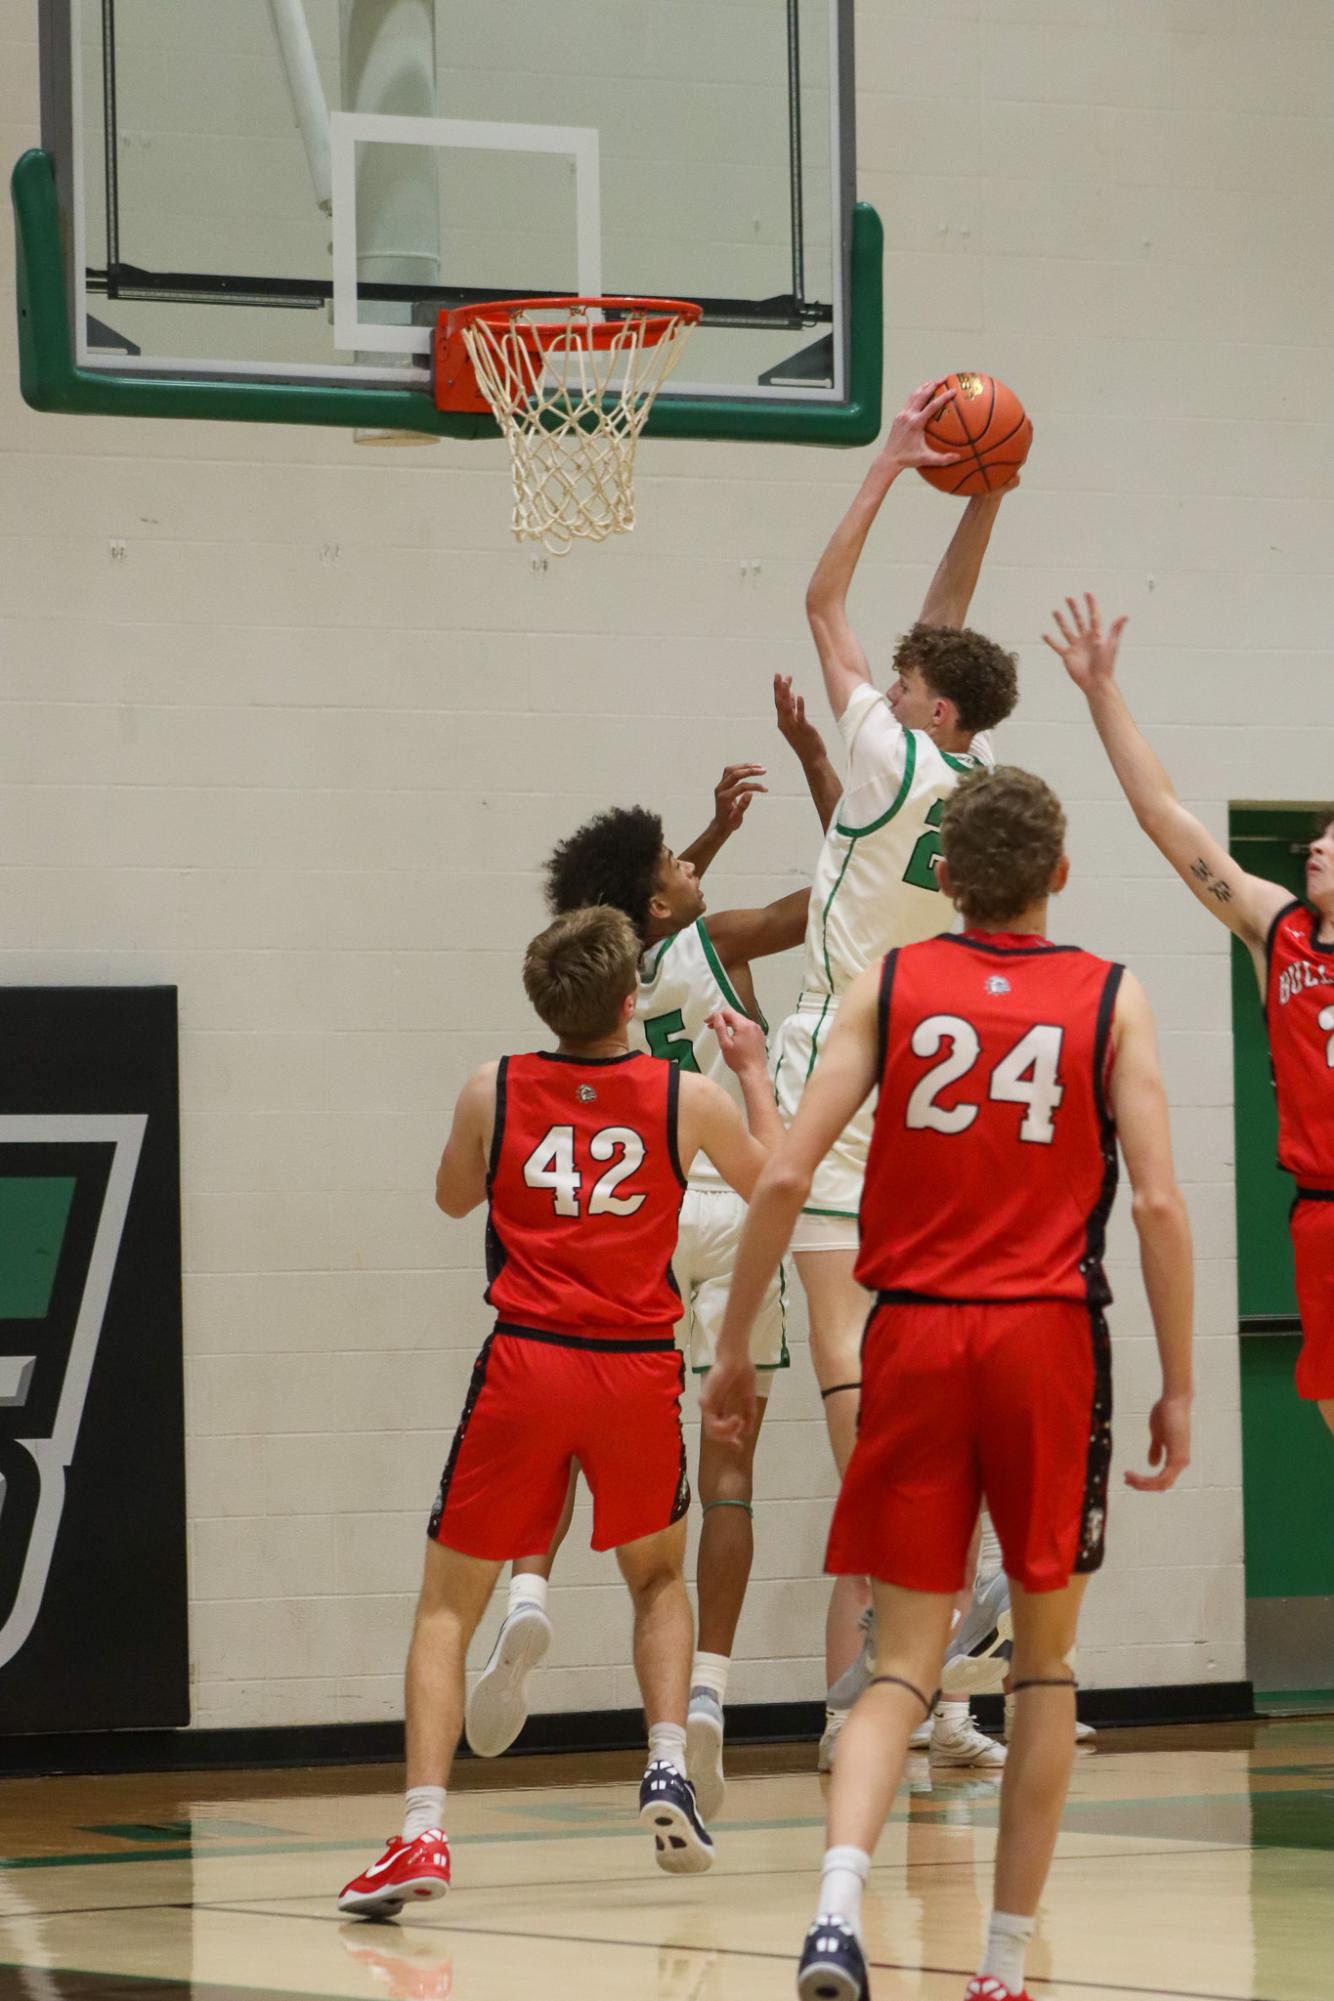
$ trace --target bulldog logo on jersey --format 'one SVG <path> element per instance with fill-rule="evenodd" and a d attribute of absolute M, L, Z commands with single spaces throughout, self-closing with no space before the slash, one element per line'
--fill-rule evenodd
<path fill-rule="evenodd" d="M 80 1423 L 97 1352 L 147 1120 L 145 1115 L 51 1115 L 0 1117 L 0 1479 L 0 1667 L 14 1659 L 29 1638 L 41 1608 L 66 1500 L 67 1471 L 75 1456 Z"/>
<path fill-rule="evenodd" d="M 578 1086 L 576 1096 L 580 1103 L 591 1103 L 596 1102 L 597 1094 L 596 1090 L 593 1086 L 583 1082 Z"/>
<path fill-rule="evenodd" d="M 985 982 L 985 991 L 990 995 L 1002 995 L 1011 991 L 1010 983 L 1003 975 L 993 974 Z"/>

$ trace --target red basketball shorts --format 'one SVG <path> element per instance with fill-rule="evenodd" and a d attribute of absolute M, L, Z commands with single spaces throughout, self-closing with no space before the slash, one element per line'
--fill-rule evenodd
<path fill-rule="evenodd" d="M 690 1496 L 680 1415 L 684 1363 L 671 1338 L 619 1342 L 498 1326 L 483 1343 L 429 1523 L 429 1536 L 459 1553 L 497 1561 L 545 1553 L 562 1513 L 572 1460 L 580 1464 L 594 1500 L 593 1548 L 605 1551 L 663 1530 L 687 1512 Z"/>
<path fill-rule="evenodd" d="M 1334 1398 L 1334 1194 L 1299 1193 L 1292 1207 L 1290 1224 L 1295 1256 L 1296 1287 L 1303 1337 L 1295 1374 L 1297 1391 L 1303 1399 L 1323 1401 Z"/>
<path fill-rule="evenodd" d="M 968 1550 L 984 1496 L 997 1530 L 1008 1575 L 1032 1592 L 1056 1590 L 1101 1563 L 1111 1445 L 1110 1345 L 1102 1314 L 1074 1301 L 1039 1301 L 981 1305 L 882 1303 L 871 1315 L 864 1342 L 858 1439 L 844 1479 L 831 1529 L 825 1568 L 834 1574 L 866 1574 L 905 1589 L 954 1594 L 964 1583 Z"/>

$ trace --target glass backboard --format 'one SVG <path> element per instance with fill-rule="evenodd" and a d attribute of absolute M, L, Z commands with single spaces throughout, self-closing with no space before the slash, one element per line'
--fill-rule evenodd
<path fill-rule="evenodd" d="M 16 170 L 25 395 L 50 407 L 252 417 L 488 434 L 492 420 L 436 412 L 430 399 L 430 341 L 441 309 L 486 298 L 565 293 L 668 296 L 700 302 L 704 317 L 648 428 L 687 435 L 863 443 L 879 427 L 880 300 L 879 225 L 854 197 L 852 0 L 325 0 L 42 0 L 43 150 Z M 50 325 L 62 282 L 64 331 Z"/>

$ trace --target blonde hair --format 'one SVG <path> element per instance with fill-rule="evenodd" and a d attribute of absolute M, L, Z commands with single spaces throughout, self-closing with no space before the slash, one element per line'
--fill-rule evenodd
<path fill-rule="evenodd" d="M 620 1019 L 623 1001 L 637 986 L 641 944 L 633 925 L 623 912 L 607 905 L 593 905 L 561 915 L 529 944 L 524 958 L 523 983 L 528 998 L 544 1024 L 563 1041 L 593 1042 L 613 1033 Z"/>
<path fill-rule="evenodd" d="M 941 850 L 948 868 L 952 895 L 967 920 L 1002 925 L 1048 894 L 1054 872 L 1064 853 L 1066 820 L 1059 800 L 1042 779 L 1017 767 L 1001 766 L 968 774 L 946 800 L 940 827 Z"/>

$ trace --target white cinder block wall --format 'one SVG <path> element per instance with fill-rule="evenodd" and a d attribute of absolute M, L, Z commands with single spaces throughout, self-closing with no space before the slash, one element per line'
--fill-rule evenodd
<path fill-rule="evenodd" d="M 0 897 L 0 978 L 17 982 L 177 981 L 181 989 L 192 1654 L 199 1725 L 392 1717 L 426 1517 L 485 1316 L 478 1227 L 444 1222 L 430 1196 L 451 1097 L 478 1059 L 535 1037 L 518 985 L 519 951 L 542 917 L 535 865 L 554 839 L 606 802 L 652 801 L 678 843 L 702 825 L 724 760 L 765 759 L 772 789 L 711 879 L 713 903 L 764 899 L 797 884 L 814 859 L 817 828 L 769 716 L 775 668 L 819 693 L 801 610 L 805 578 L 869 456 L 677 443 L 645 448 L 637 535 L 538 572 L 507 538 L 506 477 L 498 446 L 374 458 L 337 433 L 41 418 L 17 398 L 8 212 L 0 261 Z M 887 396 L 954 365 L 991 369 L 1019 387 L 1038 424 L 1032 468 L 1001 523 L 974 616 L 1023 654 L 1023 700 L 1003 752 L 1046 773 L 1069 802 L 1075 875 L 1057 929 L 1133 963 L 1156 1002 L 1200 1261 L 1198 1458 L 1178 1493 L 1159 1503 L 1114 1490 L 1109 1564 L 1089 1599 L 1083 1674 L 1099 1685 L 1238 1678 L 1244 1673 L 1227 942 L 1169 878 L 1122 808 L 1079 705 L 1038 638 L 1056 595 L 1089 584 L 1131 617 L 1125 683 L 1189 797 L 1221 834 L 1229 798 L 1323 799 L 1334 772 L 1329 663 L 1331 276 L 1333 14 L 1303 0 L 871 0 L 859 9 L 860 183 L 887 224 Z M 805 1347 L 798 1341 L 761 1450 L 756 1576 L 741 1635 L 738 1699 L 810 1698 L 821 1690 L 821 1549 L 832 1484 Z M 583 1507 L 554 1594 L 557 1639 L 538 1697 L 550 1709 L 631 1703 L 626 1607 L 610 1561 L 590 1555 Z M 881 669 L 952 522 L 949 505 L 912 481 L 894 494 L 864 560 L 855 619 Z M 1142 1454 L 1154 1361 L 1124 1204 L 1113 1236 L 1119 1468 Z M 38 140 L 34 9 L 0 0 L 0 156 Z M 762 1001 L 779 1018 L 797 981 L 791 962 L 760 968 Z"/>

